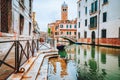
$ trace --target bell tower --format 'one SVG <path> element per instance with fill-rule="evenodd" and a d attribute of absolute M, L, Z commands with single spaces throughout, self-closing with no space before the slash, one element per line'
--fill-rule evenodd
<path fill-rule="evenodd" d="M 68 20 L 68 5 L 64 2 L 61 7 L 61 20 Z"/>

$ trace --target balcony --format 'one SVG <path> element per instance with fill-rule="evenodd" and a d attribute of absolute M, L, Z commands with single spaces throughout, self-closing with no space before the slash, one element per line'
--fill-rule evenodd
<path fill-rule="evenodd" d="M 98 12 L 97 10 L 89 10 L 89 14 L 92 15 Z"/>
<path fill-rule="evenodd" d="M 92 25 L 89 24 L 88 26 L 89 30 L 93 30 L 97 29 L 97 24 L 96 26 Z"/>

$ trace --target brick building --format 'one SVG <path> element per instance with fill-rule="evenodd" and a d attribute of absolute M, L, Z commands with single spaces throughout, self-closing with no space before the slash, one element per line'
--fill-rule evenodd
<path fill-rule="evenodd" d="M 48 29 L 49 27 L 51 32 L 51 36 L 53 39 L 60 40 L 64 40 L 61 38 L 60 37 L 64 36 L 69 37 L 76 38 L 76 33 L 77 29 L 76 25 L 77 27 L 76 23 L 77 25 L 77 19 L 73 20 L 68 20 L 68 5 L 64 2 L 61 7 L 61 20 L 56 20 L 56 22 L 50 23 L 48 25 Z"/>

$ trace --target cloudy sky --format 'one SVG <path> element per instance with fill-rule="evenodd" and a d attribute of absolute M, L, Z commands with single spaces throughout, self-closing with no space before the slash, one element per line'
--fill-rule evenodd
<path fill-rule="evenodd" d="M 74 19 L 77 17 L 77 1 L 79 0 L 33 0 L 33 11 L 36 12 L 36 21 L 37 21 L 39 26 L 41 30 L 41 31 L 45 31 L 46 33 L 47 29 L 47 24 L 53 22 L 57 21 L 55 20 L 60 20 L 61 18 L 61 6 L 64 2 L 65 1 L 68 5 L 69 11 L 68 9 L 69 14 L 68 19 L 71 19 L 69 20 Z"/>

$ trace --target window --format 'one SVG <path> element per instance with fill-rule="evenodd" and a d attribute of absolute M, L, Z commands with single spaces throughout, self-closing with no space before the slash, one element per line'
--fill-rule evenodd
<path fill-rule="evenodd" d="M 97 1 L 95 1 L 95 2 L 91 4 L 91 13 L 93 13 L 97 11 Z"/>
<path fill-rule="evenodd" d="M 29 0 L 29 14 L 31 14 L 32 10 L 32 4 L 31 0 Z"/>
<path fill-rule="evenodd" d="M 58 30 L 58 26 L 57 27 L 56 25 L 55 30 Z"/>
<path fill-rule="evenodd" d="M 97 26 L 97 16 L 93 16 L 95 17 L 91 17 L 90 20 L 90 28 L 98 27 Z"/>
<path fill-rule="evenodd" d="M 108 3 L 108 0 L 103 0 L 103 4 L 104 4 Z"/>
<path fill-rule="evenodd" d="M 80 29 L 80 21 L 78 24 L 78 25 Z"/>
<path fill-rule="evenodd" d="M 120 26 L 119 28 L 119 39 L 120 37 Z"/>
<path fill-rule="evenodd" d="M 74 35 L 76 35 L 76 32 L 74 32 Z"/>
<path fill-rule="evenodd" d="M 85 14 L 87 14 L 87 7 L 85 7 Z"/>
<path fill-rule="evenodd" d="M 68 25 L 66 25 L 66 28 L 68 28 Z"/>
<path fill-rule="evenodd" d="M 78 32 L 78 38 L 80 38 L 80 32 Z"/>
<path fill-rule="evenodd" d="M 107 13 L 105 11 L 103 14 L 103 22 L 106 22 L 107 20 Z"/>
<path fill-rule="evenodd" d="M 63 25 L 60 25 L 60 28 L 63 28 Z"/>
<path fill-rule="evenodd" d="M 95 3 L 95 11 L 97 11 L 97 1 L 95 1 L 94 5 Z"/>
<path fill-rule="evenodd" d="M 67 36 L 69 34 L 67 31 Z"/>
<path fill-rule="evenodd" d="M 106 38 L 106 29 L 103 29 L 102 32 L 102 38 Z"/>
<path fill-rule="evenodd" d="M 10 1 L 4 0 L 0 0 L 0 31 L 3 32 L 8 33 L 9 31 L 10 24 L 9 26 L 8 24 L 8 15 L 9 17 L 8 8 L 8 2 Z"/>
<path fill-rule="evenodd" d="M 76 28 L 76 24 L 75 23 L 74 28 Z"/>
<path fill-rule="evenodd" d="M 87 33 L 88 32 L 84 31 L 84 38 L 87 38 Z"/>
<path fill-rule="evenodd" d="M 19 30 L 19 34 L 22 35 L 23 34 L 24 22 L 24 18 L 21 14 L 20 17 L 20 21 Z"/>
<path fill-rule="evenodd" d="M 71 32 L 68 33 L 71 35 Z"/>
<path fill-rule="evenodd" d="M 63 34 L 63 32 L 60 33 Z"/>
<path fill-rule="evenodd" d="M 85 21 L 85 26 L 87 26 L 87 18 Z"/>
<path fill-rule="evenodd" d="M 29 23 L 29 35 L 31 35 L 31 23 Z"/>
<path fill-rule="evenodd" d="M 63 9 L 63 11 L 67 11 L 67 9 Z"/>
<path fill-rule="evenodd" d="M 72 28 L 72 25 L 70 25 L 70 28 Z"/>
<path fill-rule="evenodd" d="M 55 32 L 55 35 L 57 35 L 57 32 Z"/>
<path fill-rule="evenodd" d="M 80 10 L 78 14 L 79 14 L 78 17 L 79 15 L 79 19 L 80 17 Z"/>

